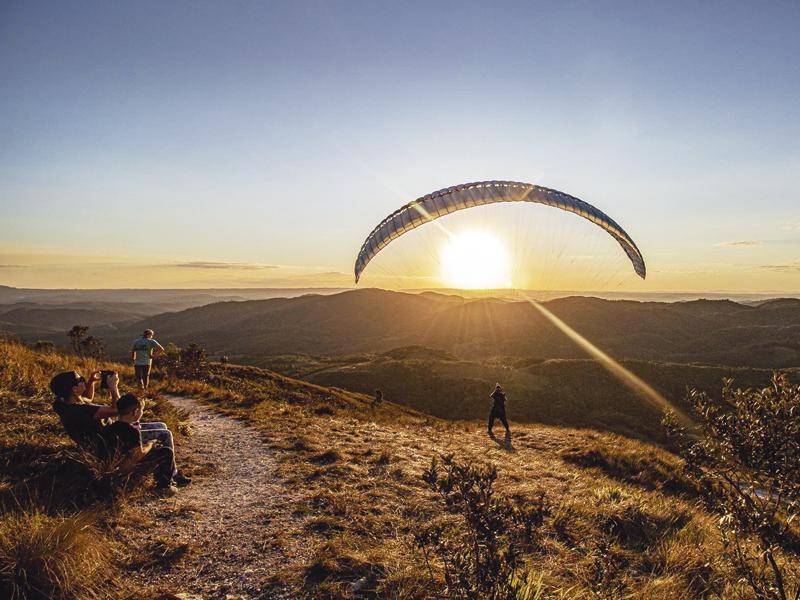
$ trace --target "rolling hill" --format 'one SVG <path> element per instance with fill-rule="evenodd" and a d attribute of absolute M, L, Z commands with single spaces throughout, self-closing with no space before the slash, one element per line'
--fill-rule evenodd
<path fill-rule="evenodd" d="M 324 296 L 319 295 L 238 302 L 222 302 L 151 317 L 122 330 L 106 334 L 111 347 L 123 352 L 130 340 L 144 327 L 155 328 L 161 341 L 174 341 L 181 345 L 197 341 L 213 354 L 225 354 L 250 363 L 254 357 L 283 354 L 305 354 L 336 356 L 369 352 L 383 352 L 399 347 L 417 345 L 443 350 L 460 358 L 482 360 L 499 357 L 554 359 L 584 359 L 583 352 L 527 302 L 490 299 L 472 300 L 429 293 L 423 295 L 367 289 Z M 669 303 L 601 300 L 597 298 L 568 297 L 542 303 L 549 310 L 615 358 L 667 362 L 712 364 L 765 368 L 787 368 L 800 365 L 800 299 L 783 299 L 752 306 L 724 300 Z"/>

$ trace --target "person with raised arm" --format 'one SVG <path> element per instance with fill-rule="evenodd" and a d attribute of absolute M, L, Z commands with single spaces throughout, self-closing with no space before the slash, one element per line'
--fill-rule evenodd
<path fill-rule="evenodd" d="M 57 374 L 51 380 L 49 386 L 56 398 L 53 404 L 53 409 L 58 415 L 67 434 L 80 446 L 92 446 L 98 443 L 100 431 L 118 413 L 116 405 L 120 397 L 118 389 L 119 376 L 114 372 L 109 373 L 106 380 L 111 397 L 111 405 L 97 404 L 93 402 L 95 393 L 95 384 L 102 379 L 101 371 L 92 372 L 87 380 L 76 370 Z"/>

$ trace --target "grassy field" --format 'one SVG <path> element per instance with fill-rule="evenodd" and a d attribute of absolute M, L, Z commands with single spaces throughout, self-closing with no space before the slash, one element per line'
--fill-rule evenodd
<path fill-rule="evenodd" d="M 451 420 L 480 420 L 487 417 L 490 402 L 488 396 L 496 382 L 501 382 L 509 397 L 507 407 L 509 418 L 517 422 L 546 424 L 566 427 L 589 428 L 616 433 L 664 445 L 670 443 L 661 424 L 662 410 L 649 404 L 634 392 L 616 379 L 597 362 L 589 359 L 512 359 L 484 362 L 459 360 L 440 351 L 421 347 L 407 347 L 380 354 L 366 354 L 343 357 L 279 356 L 258 359 L 262 366 L 326 386 L 333 386 L 368 394 L 380 388 L 386 398 L 432 415 Z M 762 369 L 637 361 L 621 361 L 625 367 L 646 381 L 677 407 L 686 411 L 685 395 L 688 387 L 713 392 L 720 389 L 723 378 L 734 378 L 740 386 L 757 388 L 768 384 L 773 371 Z"/>
<path fill-rule="evenodd" d="M 311 555 L 274 578 L 302 595 L 318 598 L 380 597 L 427 598 L 444 594 L 444 568 L 435 561 L 427 564 L 414 535 L 436 522 L 455 518 L 421 478 L 433 458 L 450 455 L 461 462 L 497 467 L 496 495 L 524 506 L 544 506 L 545 517 L 524 557 L 532 598 L 749 598 L 737 578 L 719 558 L 720 544 L 712 516 L 701 509 L 693 485 L 683 477 L 679 460 L 664 450 L 610 433 L 542 425 L 515 426 L 511 441 L 488 439 L 482 423 L 445 421 L 387 403 L 372 409 L 371 397 L 307 384 L 255 368 L 214 366 L 206 383 L 178 382 L 167 386 L 171 391 L 194 395 L 218 409 L 249 421 L 263 433 L 264 438 L 279 454 L 284 482 L 299 500 L 292 508 L 301 524 L 274 542 L 278 548 L 313 547 Z"/>
<path fill-rule="evenodd" d="M 311 384 L 254 367 L 211 365 L 202 380 L 157 380 L 159 390 L 194 396 L 223 413 L 246 420 L 259 430 L 279 461 L 279 477 L 290 492 L 293 523 L 264 550 L 297 557 L 265 584 L 288 589 L 298 598 L 410 598 L 459 597 L 455 588 L 446 589 L 445 561 L 423 551 L 419 536 L 438 527 L 454 536 L 471 531 L 460 515 L 422 478 L 433 460 L 449 456 L 459 464 L 497 469 L 491 497 L 539 518 L 526 534 L 519 560 L 528 598 L 750 598 L 740 578 L 722 562 L 715 517 L 702 509 L 693 485 L 683 475 L 679 459 L 662 449 L 612 433 L 537 424 L 514 425 L 511 440 L 487 438 L 482 422 L 444 420 L 389 401 L 375 408 L 369 395 Z M 136 597 L 125 585 L 125 572 L 153 562 L 146 553 L 165 545 L 153 539 L 164 535 L 164 523 L 139 523 L 121 540 L 115 527 L 135 497 L 98 493 L 90 467 L 76 456 L 49 406 L 51 399 L 44 389 L 52 373 L 76 367 L 87 372 L 98 364 L 57 354 L 40 354 L 11 342 L 0 344 L 0 387 L 5 417 L 0 425 L 0 472 L 4 502 L 0 528 L 0 591 L 26 590 L 19 598 L 111 598 Z M 180 430 L 180 416 L 164 402 L 156 402 L 154 415 Z M 127 367 L 103 364 L 119 370 L 128 378 Z M 460 547 L 448 537 L 452 553 Z M 168 560 L 158 568 L 170 569 Z"/>

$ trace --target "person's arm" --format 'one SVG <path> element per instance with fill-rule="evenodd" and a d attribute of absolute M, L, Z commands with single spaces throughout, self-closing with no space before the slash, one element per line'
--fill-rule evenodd
<path fill-rule="evenodd" d="M 134 345 L 131 349 L 130 359 L 133 361 L 136 359 L 136 349 Z"/>
<path fill-rule="evenodd" d="M 154 441 L 150 441 L 143 444 L 140 441 L 140 445 L 131 449 L 128 454 L 130 460 L 137 462 L 141 460 L 151 451 L 154 446 Z"/>
<path fill-rule="evenodd" d="M 137 463 L 143 459 L 153 446 L 153 442 L 151 441 L 146 444 L 142 444 L 140 440 L 140 445 L 132 447 L 125 455 L 124 462 L 119 466 L 123 472 L 130 470 L 136 467 Z"/>
<path fill-rule="evenodd" d="M 118 416 L 118 412 L 116 406 L 100 406 L 95 412 L 93 416 L 93 420 L 99 420 L 107 418 L 114 417 Z"/>
<path fill-rule="evenodd" d="M 155 342 L 155 347 L 153 352 L 153 356 L 156 357 L 167 353 L 164 347 L 157 342 Z"/>
<path fill-rule="evenodd" d="M 101 371 L 96 371 L 91 373 L 89 377 L 86 381 L 86 388 L 83 397 L 90 401 L 93 400 L 95 392 L 95 385 L 101 378 Z"/>
<path fill-rule="evenodd" d="M 94 412 L 93 419 L 98 420 L 118 416 L 117 403 L 120 397 L 120 394 L 118 389 L 119 375 L 115 373 L 108 376 L 107 379 L 108 388 L 111 396 L 111 406 L 101 406 Z"/>

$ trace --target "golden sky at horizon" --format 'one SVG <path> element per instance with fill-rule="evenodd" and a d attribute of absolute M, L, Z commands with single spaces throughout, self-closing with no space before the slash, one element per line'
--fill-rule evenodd
<path fill-rule="evenodd" d="M 352 274 L 346 267 L 277 265 L 245 262 L 154 257 L 94 256 L 74 254 L 19 252 L 0 249 L 0 285 L 22 288 L 177 288 L 354 287 Z M 627 272 L 627 265 L 620 259 L 612 284 L 603 286 L 604 277 L 586 277 L 587 268 L 582 267 L 557 279 L 550 279 L 537 286 L 534 282 L 514 281 L 512 287 L 523 289 L 626 292 L 679 292 L 800 293 L 800 262 L 770 265 L 757 260 L 746 262 L 747 246 L 730 249 L 741 254 L 735 262 L 699 263 L 666 269 L 650 262 L 647 281 L 642 281 Z M 422 268 L 402 275 L 397 262 L 390 259 L 379 265 L 377 257 L 367 269 L 359 287 L 378 287 L 393 289 L 451 288 L 457 286 L 436 276 L 437 266 L 427 273 Z"/>

